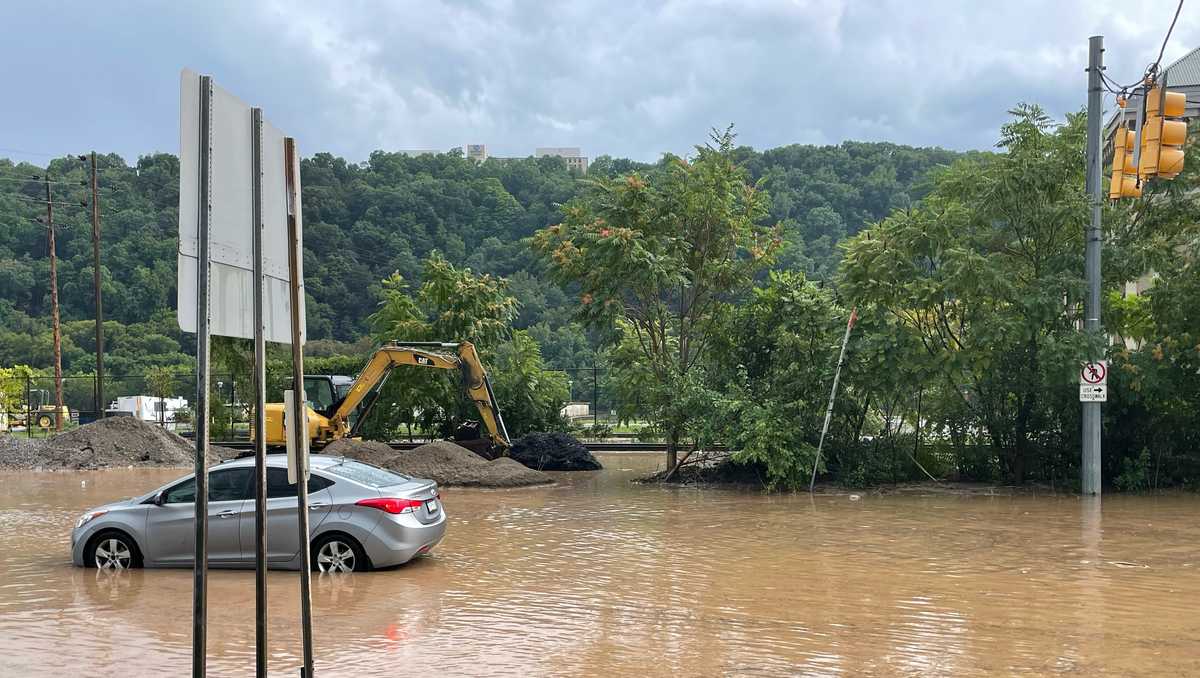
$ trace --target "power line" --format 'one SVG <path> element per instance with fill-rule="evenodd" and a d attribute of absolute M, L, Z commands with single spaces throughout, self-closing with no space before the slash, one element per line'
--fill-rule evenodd
<path fill-rule="evenodd" d="M 57 207 L 87 207 L 86 201 L 78 204 L 58 201 L 51 203 L 45 200 L 17 194 L 9 194 L 9 197 L 12 197 L 16 199 L 39 204 L 51 204 Z"/>
<path fill-rule="evenodd" d="M 1159 54 L 1154 62 L 1148 65 L 1142 77 L 1138 80 L 1128 85 L 1122 85 L 1101 71 L 1101 79 L 1109 91 L 1120 96 L 1124 96 L 1132 89 L 1144 83 L 1147 79 L 1156 77 L 1165 53 L 1165 49 L 1182 8 L 1184 0 L 1179 0 L 1171 23 L 1161 45 Z M 1106 85 L 1117 88 L 1116 91 Z"/>
<path fill-rule="evenodd" d="M 1180 0 L 1171 23 L 1165 36 L 1158 56 L 1152 68 L 1156 71 L 1163 57 L 1167 43 L 1175 25 L 1181 10 L 1183 4 L 1183 0 Z"/>
<path fill-rule="evenodd" d="M 38 178 L 3 177 L 0 177 L 0 181 L 4 181 L 28 183 L 36 183 L 41 184 L 45 182 L 42 179 Z M 50 180 L 50 183 L 55 184 L 64 184 L 85 185 L 81 182 L 65 180 Z"/>

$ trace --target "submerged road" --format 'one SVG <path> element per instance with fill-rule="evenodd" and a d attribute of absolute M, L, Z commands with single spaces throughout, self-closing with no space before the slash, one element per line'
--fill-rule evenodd
<path fill-rule="evenodd" d="M 392 571 L 313 577 L 316 667 L 320 676 L 395 675 L 421 670 L 432 675 L 552 676 L 873 675 L 953 676 L 1071 674 L 1137 676 L 1200 675 L 1200 549 L 1200 496 L 1105 496 L 1103 505 L 1069 496 L 974 496 L 782 495 L 637 484 L 629 482 L 662 464 L 661 454 L 600 454 L 605 471 L 555 475 L 557 486 L 501 491 L 443 488 L 450 522 L 447 538 L 429 555 Z M 191 570 L 101 572 L 70 567 L 67 539 L 80 510 L 147 490 L 187 472 L 185 468 L 79 472 L 0 473 L 0 676 L 87 675 L 185 675 L 190 662 Z M 210 576 L 208 643 L 210 676 L 252 675 L 254 658 L 253 571 L 214 571 Z M 269 576 L 271 675 L 296 675 L 299 650 L 297 580 L 293 573 L 273 572 Z"/>

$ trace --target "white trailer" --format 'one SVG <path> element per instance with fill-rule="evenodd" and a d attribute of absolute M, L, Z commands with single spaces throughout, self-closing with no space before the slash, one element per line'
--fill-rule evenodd
<path fill-rule="evenodd" d="M 121 396 L 110 405 L 110 409 L 129 413 L 136 418 L 149 422 L 164 422 L 169 423 L 174 421 L 175 413 L 179 410 L 187 408 L 188 404 L 187 400 L 183 398 L 161 398 L 145 395 Z"/>

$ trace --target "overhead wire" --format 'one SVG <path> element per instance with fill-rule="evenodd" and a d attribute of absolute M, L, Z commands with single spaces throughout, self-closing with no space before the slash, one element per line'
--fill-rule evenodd
<path fill-rule="evenodd" d="M 1183 0 L 1179 0 L 1175 13 L 1162 44 L 1157 58 L 1153 66 L 1155 71 L 1161 63 L 1165 50 L 1168 41 L 1179 16 L 1183 4 Z"/>
<path fill-rule="evenodd" d="M 1143 74 L 1137 81 L 1127 85 L 1122 85 L 1101 70 L 1101 77 L 1102 83 L 1106 84 L 1106 89 L 1119 96 L 1127 96 L 1130 91 L 1143 84 L 1149 79 L 1156 79 L 1169 40 L 1181 11 L 1184 0 L 1179 0 L 1171 22 L 1162 43 L 1156 60 L 1148 65 Z"/>

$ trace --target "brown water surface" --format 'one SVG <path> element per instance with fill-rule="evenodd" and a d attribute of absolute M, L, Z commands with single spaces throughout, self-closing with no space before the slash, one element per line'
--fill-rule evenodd
<path fill-rule="evenodd" d="M 444 497 L 451 522 L 446 540 L 431 555 L 392 571 L 313 578 L 317 675 L 368 676 L 422 671 L 429 675 L 951 675 L 1077 673 L 1123 675 L 1200 675 L 1200 497 L 1105 497 L 1102 508 L 1075 497 L 839 496 L 776 495 L 635 485 L 627 481 L 658 463 L 657 456 L 603 455 L 606 471 L 560 475 L 556 486 L 514 491 L 447 490 Z M 72 568 L 68 551 L 69 528 L 82 509 L 149 490 L 183 472 L 167 470 L 0 474 L 0 675 L 183 676 L 190 670 L 191 572 L 185 569 L 112 573 Z M 254 651 L 253 572 L 214 571 L 210 578 L 209 665 L 212 676 L 252 676 Z M 270 574 L 272 675 L 296 676 L 299 643 L 296 575 L 281 572 Z"/>

